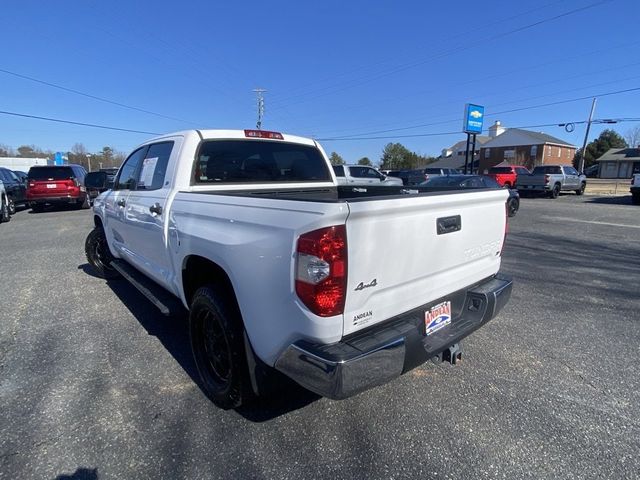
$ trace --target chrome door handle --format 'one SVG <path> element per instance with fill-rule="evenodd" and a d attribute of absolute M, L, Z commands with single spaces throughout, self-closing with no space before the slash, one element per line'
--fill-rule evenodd
<path fill-rule="evenodd" d="M 156 203 L 149 207 L 149 211 L 153 214 L 161 215 L 163 210 L 162 206 L 158 203 Z"/>

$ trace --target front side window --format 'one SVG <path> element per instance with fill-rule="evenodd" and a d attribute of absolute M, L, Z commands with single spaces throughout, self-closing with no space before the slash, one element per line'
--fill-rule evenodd
<path fill-rule="evenodd" d="M 141 164 L 147 150 L 147 146 L 140 148 L 132 153 L 123 164 L 116 179 L 114 186 L 114 190 L 134 190 L 136 187 L 136 182 L 138 169 Z"/>
<path fill-rule="evenodd" d="M 154 144 L 149 146 L 144 158 L 138 175 L 136 189 L 139 190 L 155 190 L 160 189 L 164 186 L 166 172 L 170 156 L 174 145 L 173 141 Z"/>
<path fill-rule="evenodd" d="M 331 177 L 326 162 L 320 151 L 314 146 L 282 142 L 255 140 L 208 140 L 201 143 L 196 160 L 194 180 L 195 184 L 264 183 L 309 182 L 331 182 Z"/>

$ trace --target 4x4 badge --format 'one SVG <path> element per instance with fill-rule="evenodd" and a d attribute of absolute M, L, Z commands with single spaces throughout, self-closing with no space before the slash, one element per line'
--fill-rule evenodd
<path fill-rule="evenodd" d="M 374 278 L 370 283 L 366 284 L 365 284 L 362 282 L 360 282 L 358 286 L 355 289 L 355 291 L 360 291 L 365 289 L 366 288 L 373 287 L 377 286 L 377 279 Z"/>

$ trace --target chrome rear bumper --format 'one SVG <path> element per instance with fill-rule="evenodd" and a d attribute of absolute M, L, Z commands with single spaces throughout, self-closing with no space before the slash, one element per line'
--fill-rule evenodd
<path fill-rule="evenodd" d="M 300 341 L 289 346 L 277 360 L 275 368 L 304 387 L 323 396 L 334 399 L 344 399 L 368 389 L 388 382 L 449 348 L 495 317 L 509 300 L 512 288 L 512 280 L 499 274 L 468 289 L 462 290 L 444 298 L 418 308 L 365 330 L 352 335 L 335 344 L 323 345 Z M 424 318 L 425 311 L 448 299 L 452 304 L 452 324 L 428 336 L 425 335 Z"/>

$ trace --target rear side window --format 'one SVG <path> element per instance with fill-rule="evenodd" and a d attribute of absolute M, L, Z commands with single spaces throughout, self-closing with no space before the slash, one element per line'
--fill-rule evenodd
<path fill-rule="evenodd" d="M 167 167 L 174 144 L 174 142 L 164 142 L 150 145 L 142 162 L 138 177 L 137 186 L 137 190 L 154 190 L 161 189 L 164 185 Z"/>
<path fill-rule="evenodd" d="M 317 148 L 311 146 L 291 143 L 255 140 L 210 140 L 202 142 L 197 156 L 194 179 L 196 184 L 264 183 L 309 182 L 329 182 L 331 178 L 325 159 Z"/>
<path fill-rule="evenodd" d="M 48 167 L 32 167 L 29 171 L 28 176 L 29 180 L 37 181 L 58 180 L 67 180 L 65 179 L 75 178 L 74 173 L 70 167 L 59 166 L 59 167 L 52 166 Z"/>
<path fill-rule="evenodd" d="M 432 175 L 440 175 L 441 173 L 441 169 L 437 168 L 426 168 L 424 172 L 424 173 Z"/>
<path fill-rule="evenodd" d="M 336 176 L 339 177 L 344 177 L 345 175 L 344 171 L 344 167 L 341 165 L 333 165 L 332 167 Z"/>
<path fill-rule="evenodd" d="M 489 170 L 490 175 L 491 174 L 501 174 L 512 173 L 511 167 L 494 167 Z"/>

